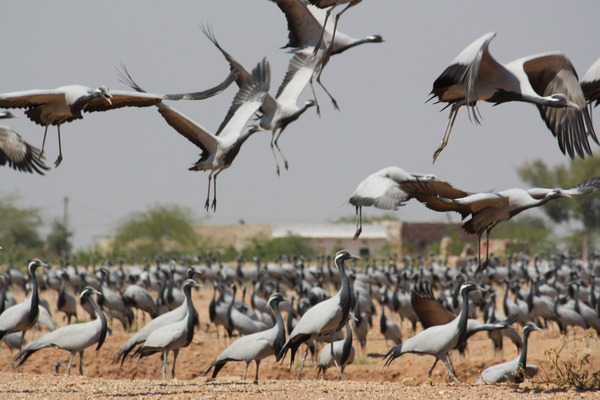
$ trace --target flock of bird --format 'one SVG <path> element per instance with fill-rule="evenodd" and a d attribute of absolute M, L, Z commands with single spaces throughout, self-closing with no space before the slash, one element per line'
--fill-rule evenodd
<path fill-rule="evenodd" d="M 380 307 L 380 333 L 395 344 L 384 357 L 386 366 L 407 352 L 436 357 L 429 375 L 440 359 L 451 379 L 458 380 L 448 354 L 455 349 L 464 352 L 470 336 L 482 330 L 488 331 L 495 349 L 501 348 L 504 335 L 514 341 L 521 354 L 513 361 L 490 367 L 481 373 L 481 382 L 520 381 L 535 374 L 538 368 L 526 364 L 528 333 L 555 323 L 563 333 L 573 325 L 600 331 L 600 307 L 594 284 L 600 272 L 598 260 L 584 264 L 569 259 L 537 260 L 531 267 L 524 259 L 501 267 L 487 251 L 460 271 L 437 263 L 399 266 L 392 260 L 386 264 L 370 263 L 363 272 L 355 267 L 356 257 L 342 249 L 327 263 L 324 258 L 314 267 L 305 266 L 300 259 L 288 264 L 268 264 L 245 268 L 241 260 L 236 268 L 209 259 L 187 268 L 157 266 L 153 269 L 99 269 L 96 275 L 70 265 L 53 277 L 60 304 L 70 322 L 77 300 L 66 292 L 67 281 L 78 293 L 82 308 L 85 304 L 92 321 L 82 324 L 69 324 L 42 336 L 21 348 L 27 331 L 42 317 L 36 268 L 49 266 L 36 259 L 28 264 L 31 295 L 26 301 L 4 309 L 14 269 L 7 271 L 1 299 L 0 338 L 7 344 L 9 335 L 21 333 L 20 350 L 11 361 L 17 369 L 35 352 L 50 346 L 70 351 L 69 374 L 75 354 L 80 353 L 79 370 L 82 374 L 83 350 L 95 344 L 100 349 L 115 318 L 131 330 L 135 307 L 154 318 L 122 345 L 115 359 L 122 364 L 128 359 L 161 354 L 163 379 L 175 376 L 175 364 L 180 350 L 190 346 L 199 320 L 190 292 L 200 281 L 215 288 L 209 312 L 210 322 L 231 336 L 240 335 L 203 370 L 214 377 L 231 361 L 246 361 L 245 377 L 251 361 L 256 362 L 256 381 L 261 360 L 272 355 L 279 361 L 289 356 L 292 366 L 298 349 L 305 347 L 299 379 L 307 357 L 321 341 L 329 342 L 321 351 L 318 367 L 324 378 L 329 366 L 335 366 L 342 380 L 345 366 L 354 359 L 353 339 L 364 347 L 377 302 Z M 59 149 L 56 167 L 62 162 L 60 125 L 82 118 L 85 112 L 107 111 L 123 107 L 156 107 L 166 123 L 200 149 L 202 155 L 190 169 L 210 171 L 205 209 L 217 210 L 216 180 L 221 171 L 231 166 L 245 141 L 258 131 L 272 131 L 271 147 L 279 175 L 278 151 L 287 170 L 288 162 L 277 144 L 282 132 L 312 106 L 320 110 L 313 84 L 315 78 L 337 109 L 337 102 L 321 81 L 321 74 L 331 56 L 364 43 L 384 42 L 379 34 L 356 40 L 336 30 L 341 15 L 362 0 L 273 0 L 286 17 L 289 33 L 287 47 L 294 52 L 284 79 L 275 96 L 270 95 L 270 64 L 265 58 L 248 71 L 220 45 L 210 26 L 201 29 L 227 61 L 231 72 L 222 83 L 201 92 L 163 95 L 146 92 L 133 78 L 124 65 L 117 71 L 121 80 L 135 91 L 121 91 L 72 85 L 50 90 L 31 90 L 0 94 L 0 109 L 25 108 L 25 116 L 46 129 L 40 151 L 7 127 L 0 127 L 0 163 L 25 172 L 44 173 L 48 168 L 42 159 L 48 126 L 57 125 Z M 504 65 L 495 60 L 488 50 L 495 33 L 488 33 L 465 48 L 434 82 L 431 97 L 451 108 L 442 142 L 433 155 L 434 162 L 445 147 L 460 107 L 467 106 L 470 118 L 479 123 L 477 101 L 499 103 L 518 101 L 535 104 L 549 130 L 557 139 L 560 150 L 571 158 L 593 156 L 590 139 L 600 145 L 591 121 L 591 106 L 600 102 L 600 60 L 579 81 L 575 69 L 563 53 L 549 53 L 522 58 Z M 395 209 L 413 197 L 435 211 L 456 211 L 466 220 L 462 229 L 481 238 L 485 232 L 487 242 L 494 226 L 524 211 L 555 199 L 591 193 L 600 189 L 600 177 L 593 177 L 570 188 L 509 189 L 501 192 L 470 193 L 457 188 L 431 174 L 415 174 L 391 166 L 366 177 L 349 200 L 356 209 L 357 223 L 355 240 L 362 231 L 362 206 Z M 205 99 L 218 94 L 235 81 L 239 88 L 220 127 L 214 134 L 169 105 L 165 101 Z M 311 13 L 311 7 L 327 8 L 327 18 L 338 4 L 346 7 L 336 14 L 332 32 Z M 400 328 L 385 313 L 385 308 L 412 322 L 414 336 L 404 340 Z M 237 288 L 252 287 L 252 308 L 235 298 Z M 504 283 L 504 316 L 496 308 L 494 290 Z M 299 106 L 298 99 L 309 84 L 314 98 Z M 477 320 L 476 309 L 486 310 L 484 324 Z M 522 339 L 512 326 L 515 322 L 523 327 Z M 332 297 L 326 289 L 329 284 L 339 289 Z M 5 111 L 0 117 L 9 119 L 15 115 Z M 160 293 L 158 300 L 148 292 L 153 289 Z M 286 324 L 280 311 L 288 312 Z M 416 334 L 417 321 L 424 328 Z M 169 371 L 169 353 L 174 357 Z M 290 299 L 286 292 L 296 292 Z"/>
<path fill-rule="evenodd" d="M 258 383 L 260 362 L 269 357 L 282 362 L 289 356 L 291 370 L 298 350 L 304 352 L 297 376 L 300 380 L 308 353 L 312 354 L 317 371 L 325 379 L 328 368 L 335 367 L 341 380 L 345 369 L 359 353 L 365 356 L 377 332 L 386 341 L 385 368 L 405 353 L 433 356 L 434 361 L 429 371 L 430 377 L 438 361 L 444 364 L 449 379 L 459 381 L 451 358 L 455 352 L 469 358 L 468 345 L 472 336 L 485 330 L 491 342 L 486 368 L 481 371 L 479 383 L 510 381 L 518 382 L 536 375 L 539 366 L 526 363 L 529 333 L 542 329 L 568 335 L 581 328 L 600 332 L 600 295 L 596 288 L 600 274 L 600 256 L 586 262 L 561 255 L 539 255 L 532 261 L 523 256 L 509 258 L 504 266 L 494 257 L 490 267 L 474 278 L 478 260 L 473 259 L 458 269 L 450 267 L 435 257 L 415 259 L 405 257 L 401 266 L 395 259 L 365 260 L 365 268 L 359 267 L 359 258 L 342 249 L 334 257 L 320 256 L 314 261 L 299 257 L 283 257 L 277 262 L 246 262 L 240 257 L 235 264 L 224 263 L 214 254 L 167 261 L 159 257 L 154 265 L 135 265 L 79 266 L 68 263 L 54 267 L 36 259 L 29 262 L 26 277 L 12 265 L 0 277 L 0 347 L 18 351 L 13 357 L 2 351 L 13 368 L 18 369 L 37 352 L 50 347 L 62 349 L 71 354 L 66 370 L 69 375 L 75 355 L 79 352 L 79 373 L 83 374 L 84 351 L 90 347 L 101 348 L 120 323 L 128 337 L 111 360 L 121 367 L 138 368 L 131 361 L 160 353 L 163 380 L 175 377 L 179 351 L 204 351 L 192 343 L 195 334 L 216 335 L 220 344 L 224 339 L 226 346 L 207 366 L 198 365 L 198 373 L 215 377 L 231 362 L 245 362 L 244 379 L 252 362 L 257 364 L 254 381 Z M 214 288 L 209 308 L 197 311 L 191 290 L 198 287 Z M 50 311 L 64 313 L 67 323 L 59 328 L 44 321 L 42 315 Z M 512 361 L 498 363 L 493 360 L 503 356 L 503 342 L 513 343 L 518 354 Z M 27 343 L 24 335 L 39 323 L 46 325 L 48 332 Z M 27 290 L 31 293 L 20 303 L 16 303 L 12 290 Z M 86 310 L 88 322 L 82 322 L 81 310 Z M 52 308 L 48 303 L 54 291 L 56 300 Z M 251 290 L 250 301 L 245 300 L 247 288 Z M 337 288 L 337 293 L 331 296 L 329 288 Z M 379 324 L 372 323 L 379 312 Z M 242 296 L 235 295 L 241 287 Z"/>

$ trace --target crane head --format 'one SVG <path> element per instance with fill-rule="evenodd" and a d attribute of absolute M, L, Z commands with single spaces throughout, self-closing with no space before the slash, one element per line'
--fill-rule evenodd
<path fill-rule="evenodd" d="M 103 98 L 110 104 L 112 105 L 112 100 L 111 102 L 112 95 L 109 90 L 106 86 L 99 86 L 94 92 L 95 96 Z"/>
<path fill-rule="evenodd" d="M 558 93 L 559 94 L 554 94 L 550 96 L 550 100 L 551 100 L 553 106 L 558 107 L 569 107 L 577 109 L 575 110 L 580 110 L 580 106 L 575 103 L 569 99 L 569 97 L 564 94 Z"/>

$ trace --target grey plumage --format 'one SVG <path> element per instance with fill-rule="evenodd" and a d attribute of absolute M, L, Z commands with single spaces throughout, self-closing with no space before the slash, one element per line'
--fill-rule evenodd
<path fill-rule="evenodd" d="M 29 344 L 21 351 L 17 355 L 14 360 L 18 362 L 17 367 L 23 364 L 33 353 L 44 348 L 53 347 L 68 350 L 71 354 L 67 370 L 67 375 L 70 375 L 70 370 L 75 354 L 79 353 L 79 372 L 83 376 L 83 362 L 84 350 L 97 343 L 96 350 L 99 350 L 103 346 L 107 331 L 107 324 L 106 319 L 99 306 L 96 304 L 91 296 L 93 294 L 101 295 L 101 293 L 88 286 L 82 292 L 80 297 L 89 302 L 97 313 L 97 317 L 94 321 L 64 326 L 40 337 Z"/>
<path fill-rule="evenodd" d="M 290 334 L 288 339 L 276 358 L 278 361 L 284 358 L 289 349 L 291 353 L 290 366 L 294 361 L 296 352 L 301 344 L 306 342 L 308 345 L 319 336 L 326 335 L 330 335 L 342 328 L 346 322 L 351 309 L 352 295 L 348 278 L 345 271 L 344 262 L 348 260 L 357 259 L 358 257 L 351 255 L 347 250 L 340 250 L 335 257 L 335 262 L 338 268 L 342 283 L 340 289 L 336 295 L 315 305 L 306 311 L 296 326 Z M 298 377 L 299 379 L 308 350 L 307 348 L 303 360 Z"/>
<path fill-rule="evenodd" d="M 285 341 L 285 330 L 283 320 L 279 308 L 279 303 L 288 300 L 279 293 L 274 293 L 269 298 L 268 303 L 275 315 L 275 326 L 267 330 L 247 335 L 238 339 L 229 346 L 211 362 L 204 371 L 204 375 L 209 373 L 214 367 L 212 378 L 215 378 L 219 372 L 225 365 L 228 361 L 245 361 L 246 365 L 242 379 L 246 379 L 247 371 L 251 362 L 255 360 L 256 366 L 256 372 L 254 384 L 258 382 L 258 371 L 261 360 L 271 355 L 277 355 L 281 349 Z"/>
<path fill-rule="evenodd" d="M 484 289 L 471 282 L 467 282 L 461 285 L 460 291 L 463 301 L 462 309 L 458 315 L 452 320 L 446 324 L 431 326 L 392 348 L 384 357 L 385 362 L 385 366 L 389 366 L 393 360 L 406 353 L 413 353 L 421 355 L 433 355 L 436 359 L 428 374 L 430 376 L 438 360 L 440 360 L 445 364 L 449 377 L 458 383 L 458 381 L 447 359 L 447 353 L 458 345 L 466 340 L 467 331 L 468 309 L 468 296 L 471 291 Z"/>
<path fill-rule="evenodd" d="M 516 358 L 510 361 L 493 366 L 486 369 L 481 373 L 481 376 L 476 383 L 499 383 L 507 381 L 515 383 L 519 383 L 523 381 L 525 377 L 530 378 L 534 377 L 538 371 L 538 366 L 534 365 L 527 365 L 526 360 L 528 345 L 528 337 L 531 331 L 542 330 L 534 324 L 530 322 L 523 327 L 523 346 L 520 355 Z"/>
<path fill-rule="evenodd" d="M 400 184 L 404 182 L 438 180 L 435 176 L 431 175 L 417 174 L 409 173 L 398 167 L 394 166 L 390 166 L 373 173 L 361 181 L 350 198 L 348 202 L 356 208 L 356 231 L 353 239 L 358 239 L 362 231 L 362 207 L 373 206 L 380 209 L 389 210 L 396 210 L 407 202 L 412 197 L 409 193 L 401 189 Z"/>
<path fill-rule="evenodd" d="M 189 345 L 193 339 L 194 333 L 194 306 L 191 297 L 191 289 L 194 287 L 201 287 L 192 279 L 187 279 L 183 285 L 183 289 L 186 299 L 187 312 L 185 318 L 181 320 L 159 328 L 149 334 L 143 344 L 137 348 L 133 355 L 141 358 L 149 356 L 156 353 L 161 353 L 163 379 L 167 379 L 168 369 L 168 360 L 169 352 L 173 351 L 173 363 L 171 371 L 171 379 L 175 378 L 175 372 L 176 362 L 180 349 Z"/>
<path fill-rule="evenodd" d="M 317 377 L 322 372 L 322 379 L 326 380 L 326 372 L 328 368 L 333 366 L 337 363 L 340 369 L 340 379 L 343 380 L 343 374 L 345 367 L 353 362 L 355 357 L 355 350 L 352 344 L 353 338 L 353 334 L 348 321 L 345 326 L 346 334 L 345 338 L 334 342 L 328 343 L 321 351 L 317 368 Z"/>
<path fill-rule="evenodd" d="M 28 271 L 32 284 L 32 292 L 31 296 L 20 303 L 6 309 L 0 316 L 0 340 L 2 340 L 6 334 L 13 332 L 22 332 L 22 336 L 25 337 L 25 332 L 37 322 L 39 314 L 39 304 L 38 281 L 35 271 L 38 267 L 47 266 L 38 259 L 34 259 L 28 263 Z"/>

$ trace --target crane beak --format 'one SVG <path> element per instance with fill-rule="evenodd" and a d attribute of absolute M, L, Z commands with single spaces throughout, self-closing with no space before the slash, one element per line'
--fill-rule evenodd
<path fill-rule="evenodd" d="M 568 103 L 567 102 L 567 107 L 573 108 L 577 110 L 577 111 L 581 110 L 581 107 L 572 101 L 570 99 Z"/>

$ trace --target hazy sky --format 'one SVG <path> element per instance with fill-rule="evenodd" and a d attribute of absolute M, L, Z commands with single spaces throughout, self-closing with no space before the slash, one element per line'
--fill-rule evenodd
<path fill-rule="evenodd" d="M 378 33 L 390 41 L 379 44 L 366 44 L 332 58 L 321 78 L 340 103 L 341 111 L 336 111 L 320 88 L 317 93 L 323 111 L 320 119 L 312 109 L 287 128 L 279 142 L 291 165 L 278 178 L 269 145 L 270 132 L 257 133 L 245 144 L 232 167 L 219 175 L 217 213 L 204 213 L 208 173 L 187 171 L 201 152 L 166 124 L 154 107 L 85 114 L 85 119 L 62 125 L 63 164 L 42 176 L 20 173 L 5 167 L 0 169 L 0 196 L 19 192 L 24 206 L 40 207 L 48 220 L 62 216 L 64 196 L 69 197 L 69 221 L 76 247 L 88 246 L 98 236 L 110 234 L 119 220 L 134 211 L 142 211 L 152 204 L 177 204 L 192 208 L 196 217 L 212 224 L 235 223 L 242 219 L 249 223 L 325 222 L 355 213 L 347 201 L 358 183 L 370 173 L 393 164 L 411 172 L 432 173 L 469 192 L 527 186 L 516 175 L 516 167 L 535 157 L 553 165 L 568 162 L 532 104 L 514 103 L 493 107 L 486 102 L 479 105 L 483 124 L 470 123 L 464 108 L 458 115 L 449 144 L 433 166 L 431 157 L 443 134 L 448 112 L 439 104 L 425 103 L 435 79 L 464 47 L 488 31 L 498 32 L 489 49 L 497 60 L 504 62 L 546 51 L 564 51 L 582 76 L 600 55 L 598 17 L 600 9 L 599 1 L 413 1 L 367 0 L 347 12 L 340 20 L 339 30 L 355 38 Z M 277 5 L 267 0 L 123 1 L 32 1 L 11 0 L 2 2 L 0 32 L 3 37 L 0 92 L 34 89 L 48 89 L 70 84 L 124 89 L 113 68 L 123 62 L 140 85 L 150 92 L 163 93 L 201 90 L 223 80 L 229 68 L 218 51 L 203 35 L 198 25 L 209 23 L 222 46 L 249 70 L 266 56 L 271 64 L 273 95 L 284 77 L 291 54 L 279 48 L 287 43 L 287 24 Z M 173 102 L 169 103 L 212 131 L 218 129 L 237 90 L 234 85 L 217 97 L 201 102 Z M 433 212 L 415 202 L 396 212 L 399 218 L 409 221 L 445 221 L 444 214 Z M 35 146 L 41 146 L 44 129 L 25 118 L 4 121 Z M 56 128 L 51 126 L 46 144 L 46 162 L 52 166 L 58 152 Z M 363 212 L 368 216 L 382 213 L 370 208 Z M 311 97 L 308 89 L 300 101 Z"/>

